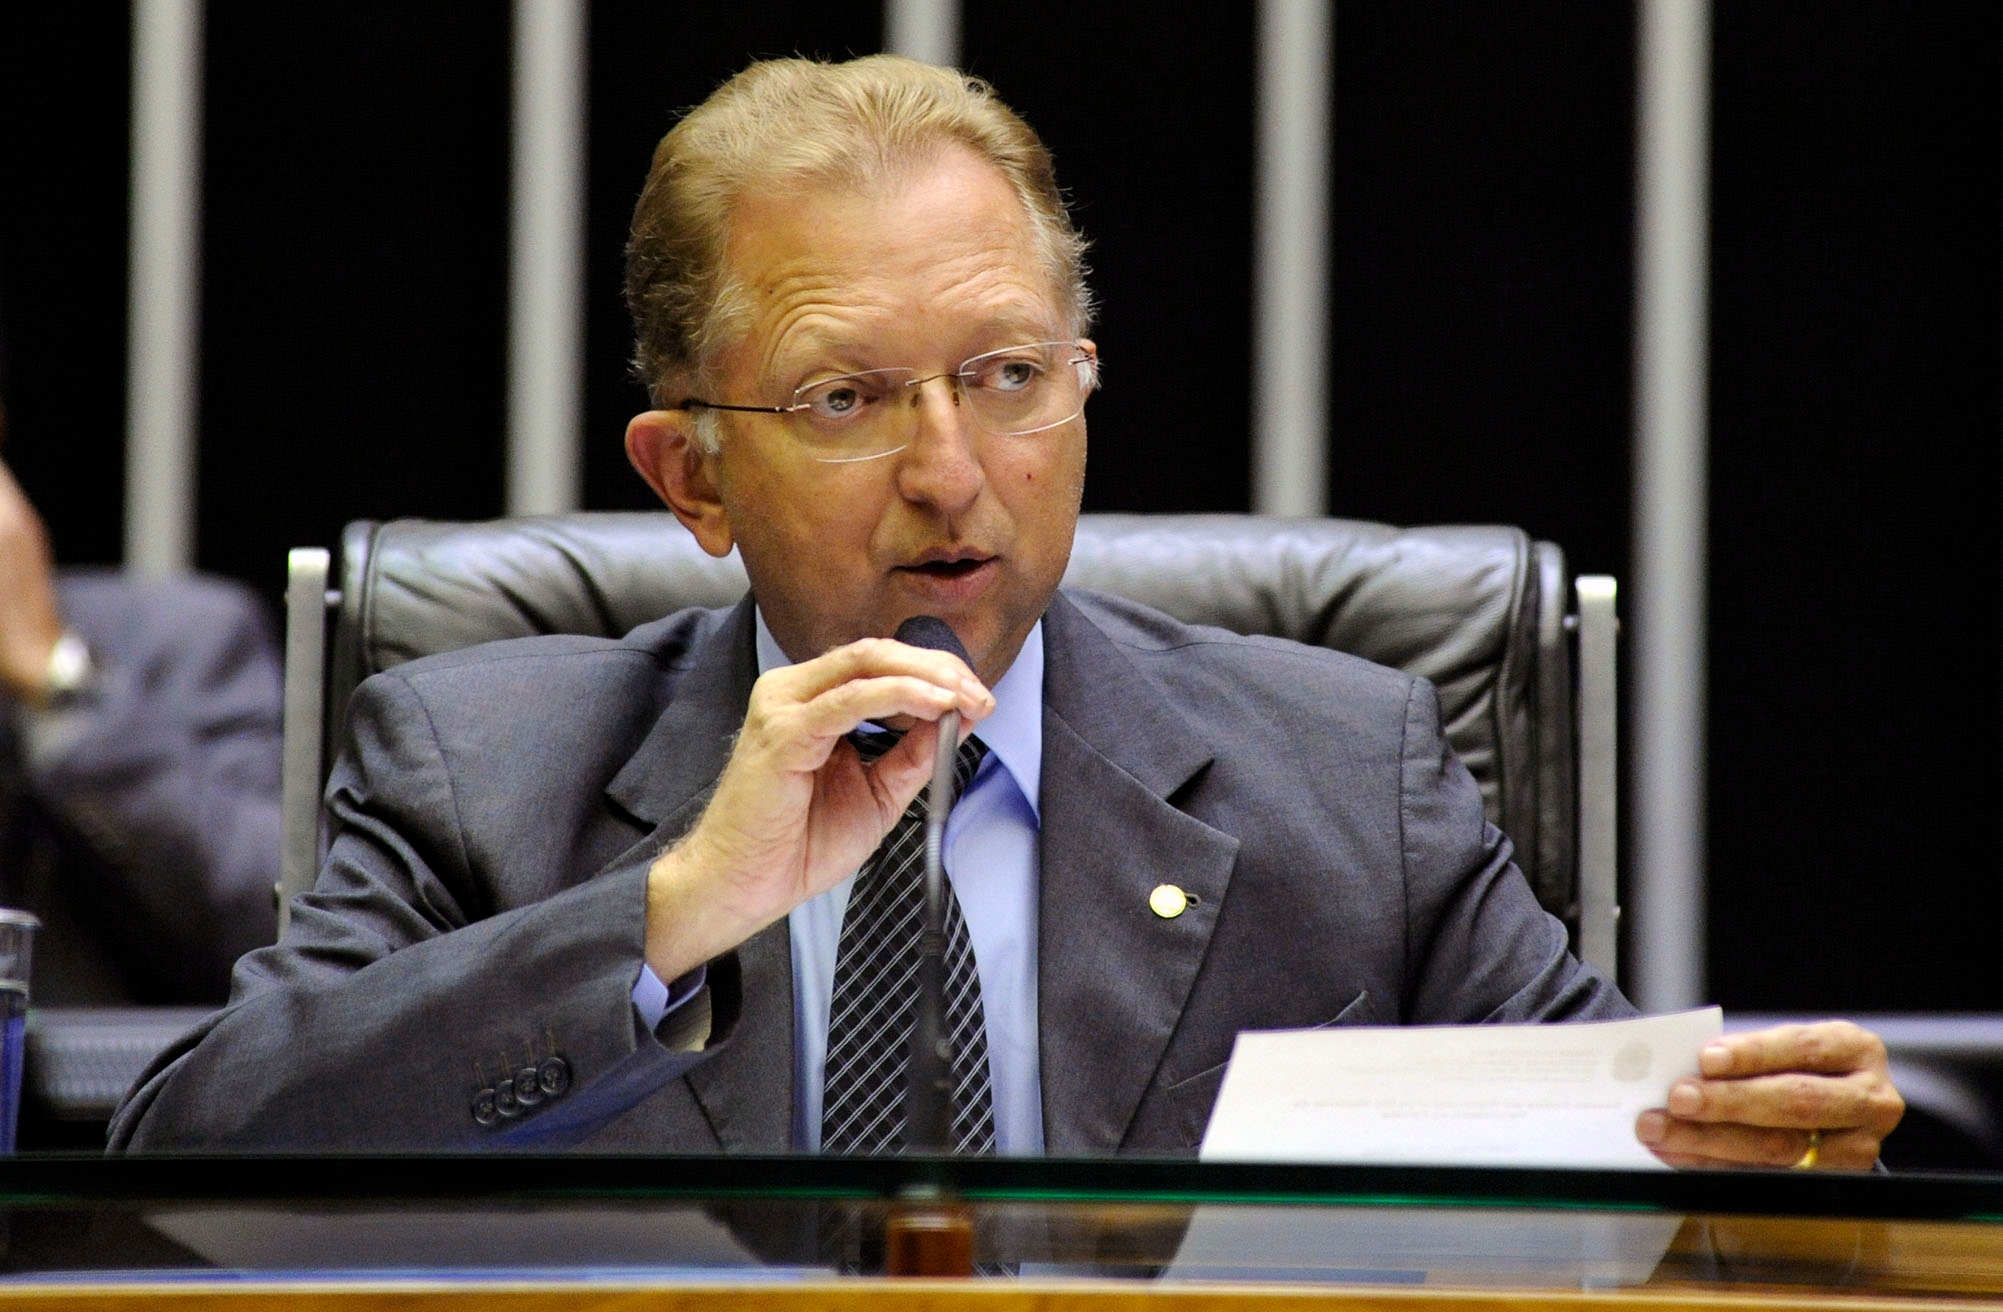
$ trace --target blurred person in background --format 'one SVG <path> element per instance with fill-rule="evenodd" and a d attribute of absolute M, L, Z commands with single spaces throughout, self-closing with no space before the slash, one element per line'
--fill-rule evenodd
<path fill-rule="evenodd" d="M 281 680 L 277 652 L 260 601 L 243 585 L 198 576 L 144 581 L 109 570 L 55 568 L 46 526 L 5 463 L 7 366 L 4 323 L 0 321 L 0 905 L 30 910 L 44 921 L 35 949 L 33 984 L 36 1005 L 220 1003 L 237 956 L 274 938 L 280 826 Z M 47 434 L 22 434 L 16 440 L 47 440 Z"/>

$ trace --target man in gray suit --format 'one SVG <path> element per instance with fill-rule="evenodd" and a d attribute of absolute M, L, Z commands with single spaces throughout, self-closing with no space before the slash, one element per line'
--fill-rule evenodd
<path fill-rule="evenodd" d="M 1060 591 L 1085 475 L 1084 405 L 1099 376 L 1080 250 L 1041 143 L 985 86 L 948 71 L 882 56 L 833 66 L 794 60 L 753 65 L 664 139 L 634 218 L 627 285 L 653 408 L 627 429 L 631 461 L 707 551 L 741 553 L 753 595 L 733 610 L 674 614 L 617 642 L 558 638 L 495 645 L 410 664 L 369 682 L 353 704 L 353 744 L 332 782 L 333 850 L 283 943 L 245 960 L 230 1009 L 158 1062 L 113 1123 L 115 1147 L 416 1147 L 571 1144 L 672 1150 L 895 1149 L 903 1128 L 857 1137 L 849 1114 L 853 1019 L 890 985 L 847 986 L 874 907 L 905 811 L 930 773 L 940 717 L 955 710 L 979 744 L 945 849 L 973 987 L 955 995 L 955 1031 L 982 1050 L 953 1097 L 982 1127 L 959 1142 L 1009 1152 L 1193 1152 L 1239 1029 L 1327 1024 L 1580 1019 L 1629 1013 L 1613 986 L 1567 954 L 1563 929 L 1539 909 L 1442 736 L 1427 685 L 1332 653 L 1190 628 L 1129 603 Z M 1900 1109 L 1875 1038 L 1835 1023 L 1726 1039 L 1639 1134 L 1667 1158 L 1868 1167 Z M 920 613 L 950 624 L 968 660 L 887 637 Z M 879 756 L 850 735 L 868 724 L 906 731 Z"/>

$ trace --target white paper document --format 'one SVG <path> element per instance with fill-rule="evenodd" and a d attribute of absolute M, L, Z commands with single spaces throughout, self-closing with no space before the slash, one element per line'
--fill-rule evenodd
<path fill-rule="evenodd" d="M 1698 1070 L 1698 1053 L 1723 1027 L 1719 1007 L 1621 1021 L 1561 1024 L 1333 1028 L 1240 1033 L 1199 1153 L 1204 1160 L 1229 1160 L 1666 1169 L 1635 1137 L 1633 1124 L 1641 1111 L 1662 1106 L 1671 1083 Z"/>

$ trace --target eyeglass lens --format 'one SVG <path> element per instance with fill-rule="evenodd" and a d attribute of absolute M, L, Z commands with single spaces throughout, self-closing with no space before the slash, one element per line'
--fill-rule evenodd
<path fill-rule="evenodd" d="M 1017 346 L 972 357 L 948 378 L 957 380 L 960 397 L 976 426 L 1001 436 L 1024 436 L 1058 427 L 1080 414 L 1094 378 L 1094 361 L 1076 342 L 1051 342 Z M 909 389 L 930 380 L 907 368 L 889 368 L 844 375 L 813 383 L 796 391 L 794 413 L 803 421 L 797 429 L 820 459 L 840 462 L 885 456 L 908 444 L 916 413 L 912 405 L 896 403 L 909 397 Z"/>

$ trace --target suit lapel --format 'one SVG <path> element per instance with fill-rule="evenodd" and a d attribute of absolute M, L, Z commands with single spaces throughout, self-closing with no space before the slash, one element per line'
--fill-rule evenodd
<path fill-rule="evenodd" d="M 692 643 L 682 660 L 668 704 L 634 754 L 609 785 L 607 796 L 657 838 L 676 839 L 692 824 L 729 755 L 735 734 L 741 727 L 755 672 L 753 609 L 748 597 Z"/>
<path fill-rule="evenodd" d="M 669 704 L 641 745 L 606 791 L 613 804 L 637 819 L 648 835 L 620 861 L 648 858 L 685 833 L 698 818 L 742 723 L 756 669 L 752 602 L 748 598 L 691 648 Z M 731 1040 L 685 1078 L 723 1149 L 735 1151 L 783 1151 L 790 1145 L 793 1083 L 793 996 L 790 941 L 784 917 L 735 950 L 741 1008 Z"/>
<path fill-rule="evenodd" d="M 1143 1095 L 1156 1077 L 1210 940 L 1237 851 L 1237 840 L 1183 813 L 1168 800 L 1212 760 L 1200 730 L 1087 618 L 1060 594 L 1047 611 L 1038 968 L 1039 1032 L 1046 1151 L 1058 1155 L 1110 1152 L 1124 1143 Z M 1149 909 L 1150 892 L 1165 882 L 1192 896 L 1188 910 L 1167 919 Z"/>

